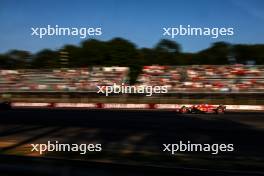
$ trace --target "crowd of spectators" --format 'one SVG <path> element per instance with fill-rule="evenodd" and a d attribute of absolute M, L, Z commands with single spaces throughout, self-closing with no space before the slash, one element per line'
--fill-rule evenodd
<path fill-rule="evenodd" d="M 142 71 L 138 78 L 137 85 L 153 85 L 168 86 L 169 90 L 175 92 L 257 92 L 261 91 L 264 92 L 264 66 L 260 65 L 259 66 L 237 65 L 194 65 L 190 66 L 145 66 Z"/>
<path fill-rule="evenodd" d="M 180 66 L 161 66 L 155 65 L 153 66 L 144 66 L 142 71 L 139 75 L 135 85 L 140 86 L 167 86 L 170 92 L 264 92 L 264 65 L 251 66 L 245 65 L 202 65 Z M 0 92 L 21 91 L 96 91 L 98 86 L 103 86 L 117 84 L 128 83 L 129 67 L 91 67 L 89 68 L 67 69 L 65 68 L 49 70 L 0 70 Z"/>
<path fill-rule="evenodd" d="M 125 67 L 93 67 L 89 68 L 67 69 L 41 70 L 0 70 L 0 92 L 11 91 L 96 91 L 98 85 L 111 85 L 115 83 L 120 84 L 127 81 L 128 78 L 129 68 Z"/>

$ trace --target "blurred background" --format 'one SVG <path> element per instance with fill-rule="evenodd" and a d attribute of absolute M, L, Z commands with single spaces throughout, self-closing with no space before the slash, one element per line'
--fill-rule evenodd
<path fill-rule="evenodd" d="M 264 48 L 264 44 L 232 44 L 224 42 L 215 42 L 211 47 L 195 53 L 190 53 L 182 52 L 181 45 L 172 40 L 164 39 L 157 43 L 154 48 L 137 48 L 136 45 L 129 41 L 121 38 L 115 38 L 109 41 L 102 41 L 91 39 L 82 42 L 80 46 L 70 45 L 65 45 L 62 49 L 53 51 L 46 49 L 34 54 L 27 51 L 13 50 L 1 55 L 0 62 L 1 62 L 0 93 L 4 99 L 38 101 L 50 102 L 54 101 L 77 102 L 95 102 L 95 97 L 97 102 L 146 102 L 153 103 L 157 102 L 170 103 L 190 103 L 203 102 L 229 104 L 263 104 L 264 82 L 264 56 L 263 52 Z M 113 85 L 113 83 L 140 86 L 152 86 L 159 85 L 168 87 L 168 94 L 154 95 L 151 97 L 136 95 L 131 96 L 126 94 L 106 98 L 96 93 L 98 91 L 96 86 L 102 86 Z M 201 98 L 191 98 L 195 94 Z M 38 95 L 45 95 L 43 99 Z M 183 93 L 185 97 L 180 97 Z"/>
<path fill-rule="evenodd" d="M 0 175 L 150 175 L 239 175 L 264 175 L 264 143 L 263 139 L 264 120 L 264 0 L 223 0 L 219 1 L 203 0 L 198 1 L 188 0 L 125 0 L 103 0 L 93 1 L 89 0 L 67 1 L 0 0 L 0 171 Z M 32 152 L 30 144 L 46 144 L 48 140 L 63 143 L 101 143 L 103 148 L 103 152 L 84 155 L 74 152 L 47 152 L 42 155 L 36 152 Z M 172 155 L 162 151 L 163 144 L 175 144 L 180 140 L 193 143 L 224 144 L 234 144 L 235 151 L 212 155 L 207 152 L 185 152 Z M 65 27 L 85 27 L 102 28 L 102 35 L 83 39 L 73 36 L 47 36 L 40 38 L 31 35 L 31 28 L 47 27 L 47 25 Z M 206 36 L 178 36 L 172 39 L 163 35 L 163 27 L 177 27 L 180 25 L 207 28 L 234 28 L 234 36 L 220 36 L 216 39 Z M 141 86 L 168 86 L 168 94 L 154 94 L 149 97 L 142 94 L 111 94 L 107 97 L 97 93 L 97 86 L 109 86 L 122 83 L 126 85 Z M 176 112 L 178 107 L 186 105 L 200 104 L 227 105 L 227 112 L 223 114 L 180 114 Z M 228 108 L 233 106 L 236 111 Z M 12 105 L 11 109 L 6 107 Z"/>

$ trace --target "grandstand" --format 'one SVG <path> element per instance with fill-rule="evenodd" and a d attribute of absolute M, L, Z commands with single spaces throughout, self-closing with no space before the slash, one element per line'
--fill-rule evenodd
<path fill-rule="evenodd" d="M 236 92 L 264 92 L 264 66 L 260 65 L 256 66 L 238 65 L 194 65 L 190 66 L 145 66 L 139 76 L 137 81 L 137 85 L 164 85 L 168 86 L 170 92 Z"/>
<path fill-rule="evenodd" d="M 168 86 L 168 90 L 171 92 L 221 92 L 264 92 L 264 66 L 262 65 L 253 66 L 243 65 L 193 65 L 189 66 L 144 66 L 137 80 L 136 85 L 147 86 Z M 0 92 L 36 92 L 40 91 L 45 92 L 59 91 L 64 92 L 86 91 L 95 92 L 97 86 L 128 83 L 129 67 L 91 67 L 89 68 L 82 68 L 39 70 L 29 69 L 31 70 L 0 70 Z"/>
<path fill-rule="evenodd" d="M 84 91 L 96 91 L 96 85 L 110 85 L 114 83 L 119 84 L 127 82 L 129 70 L 129 68 L 125 67 L 93 67 L 89 68 L 67 69 L 41 70 L 0 70 L 0 92 L 34 92 L 40 91 L 44 92 L 59 91 L 65 92 Z"/>

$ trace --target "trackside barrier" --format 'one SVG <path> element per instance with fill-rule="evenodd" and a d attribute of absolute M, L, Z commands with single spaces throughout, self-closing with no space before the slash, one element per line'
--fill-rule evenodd
<path fill-rule="evenodd" d="M 188 107 L 192 105 L 193 104 L 130 104 L 110 103 L 39 103 L 19 102 L 14 102 L 10 105 L 14 108 L 65 108 L 77 108 L 98 109 L 150 109 L 171 110 L 177 110 L 184 106 Z M 228 111 L 229 110 L 240 110 L 259 111 L 264 111 L 264 105 L 226 105 Z"/>
<path fill-rule="evenodd" d="M 106 103 L 107 104 L 102 104 L 102 109 L 149 109 L 150 107 L 150 105 L 148 104 L 120 104 Z"/>
<path fill-rule="evenodd" d="M 98 104 L 96 103 L 54 103 L 52 107 L 59 108 L 98 108 Z"/>
<path fill-rule="evenodd" d="M 262 105 L 226 105 L 226 108 L 232 110 L 253 110 L 260 111 L 264 111 L 264 106 Z"/>
<path fill-rule="evenodd" d="M 21 102 L 15 102 L 10 105 L 13 107 L 26 107 L 24 108 L 28 107 L 30 108 L 33 107 L 39 108 L 44 107 L 49 107 L 53 104 L 49 103 L 35 103 Z"/>
<path fill-rule="evenodd" d="M 179 109 L 184 106 L 189 107 L 187 106 L 192 106 L 189 104 L 154 104 L 154 109 Z"/>

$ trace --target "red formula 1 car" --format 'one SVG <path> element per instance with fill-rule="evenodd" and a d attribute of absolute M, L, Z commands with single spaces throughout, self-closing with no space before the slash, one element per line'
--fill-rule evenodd
<path fill-rule="evenodd" d="M 182 106 L 179 110 L 180 113 L 213 113 L 220 114 L 225 113 L 226 109 L 226 106 L 222 105 L 214 105 L 204 104 L 200 104 L 198 105 L 193 105 L 189 107 L 185 106 Z"/>

